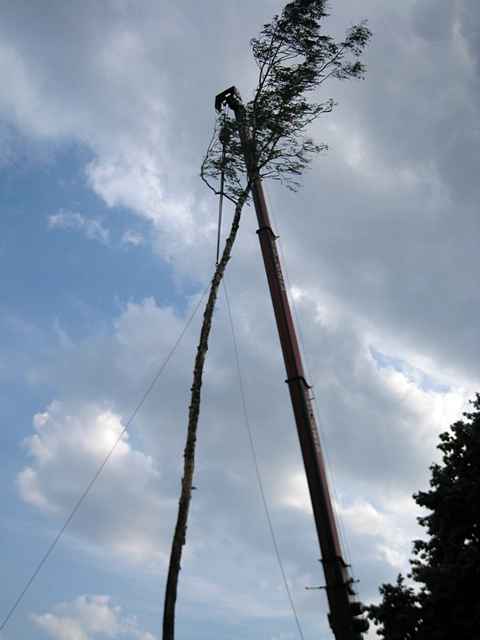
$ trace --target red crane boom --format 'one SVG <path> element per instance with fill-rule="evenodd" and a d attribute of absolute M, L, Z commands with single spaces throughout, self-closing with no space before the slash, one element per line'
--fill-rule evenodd
<path fill-rule="evenodd" d="M 219 112 L 225 104 L 234 112 L 238 126 L 253 197 L 259 227 L 257 231 L 264 263 L 287 375 L 287 379 L 309 490 L 325 575 L 327 597 L 330 611 L 329 622 L 336 640 L 361 640 L 363 631 L 368 630 L 368 621 L 358 617 L 362 611 L 361 605 L 353 599 L 354 593 L 347 565 L 343 558 L 325 470 L 324 462 L 311 400 L 310 388 L 306 380 L 296 333 L 276 244 L 276 236 L 272 230 L 261 181 L 256 163 L 256 157 L 246 120 L 246 111 L 236 87 L 231 87 L 215 97 L 215 107 Z"/>

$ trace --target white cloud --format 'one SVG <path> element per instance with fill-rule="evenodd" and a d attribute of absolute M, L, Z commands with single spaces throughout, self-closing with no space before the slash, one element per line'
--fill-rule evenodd
<path fill-rule="evenodd" d="M 122 435 L 123 427 L 120 416 L 107 409 L 86 405 L 72 409 L 59 402 L 53 402 L 46 411 L 34 417 L 35 433 L 24 441 L 24 445 L 31 459 L 31 464 L 20 472 L 17 479 L 19 491 L 23 500 L 46 514 L 55 514 L 57 523 L 66 517 L 77 500 L 120 436 L 118 443 L 106 469 L 95 484 L 74 530 L 77 535 L 90 537 L 92 529 L 96 532 L 91 542 L 132 562 L 157 566 L 163 563 L 161 543 L 158 538 L 158 527 L 169 508 L 156 494 L 156 487 L 160 474 L 150 457 L 132 447 L 127 433 Z"/>
<path fill-rule="evenodd" d="M 292 291 L 302 317 L 311 378 L 319 405 L 322 433 L 340 496 L 338 502 L 354 541 L 353 555 L 369 592 L 406 560 L 400 537 L 411 540 L 410 494 L 425 484 L 438 433 L 459 416 L 478 379 L 478 177 L 478 55 L 476 3 L 381 3 L 337 3 L 333 26 L 340 31 L 359 17 L 368 17 L 374 33 L 366 81 L 328 88 L 341 106 L 316 126 L 319 140 L 330 142 L 331 150 L 307 175 L 304 190 L 296 195 L 270 190 L 288 252 Z M 251 79 L 246 42 L 282 3 L 193 3 L 144 3 L 140 12 L 129 3 L 85 3 L 65 10 L 60 1 L 48 16 L 34 3 L 23 3 L 2 15 L 0 69 L 10 89 L 0 97 L 1 116 L 27 135 L 57 142 L 76 140 L 94 154 L 86 170 L 88 184 L 110 206 L 123 205 L 152 225 L 154 249 L 173 264 L 174 272 L 197 280 L 212 267 L 217 201 L 200 193 L 196 174 L 213 120 L 212 96 L 234 79 L 247 99 Z M 182 318 L 149 298 L 141 304 L 129 304 L 114 321 L 112 334 L 69 344 L 68 359 L 61 347 L 54 362 L 35 364 L 35 373 L 61 401 L 37 416 L 34 434 L 25 443 L 31 458 L 17 480 L 24 500 L 56 522 L 65 514 L 141 392 L 181 328 Z M 234 602 L 242 602 L 252 615 L 283 615 L 285 602 L 268 600 L 279 586 L 260 510 L 253 515 L 255 488 L 242 430 L 230 338 L 220 302 L 208 357 L 199 445 L 198 482 L 184 572 L 185 593 L 222 603 L 222 611 L 241 615 Z M 301 472 L 301 466 L 265 282 L 257 250 L 253 211 L 246 210 L 229 280 L 245 370 L 245 382 L 268 494 L 296 586 L 308 574 L 316 584 L 315 544 Z M 158 564 L 164 560 L 176 501 L 194 342 L 189 336 L 163 385 L 138 418 L 136 438 L 122 440 L 118 459 L 127 462 L 120 467 L 112 460 L 111 472 L 118 486 L 109 481 L 109 467 L 71 530 L 87 546 L 111 542 L 117 556 Z M 61 212 L 53 226 L 75 229 L 106 243 L 109 231 L 76 213 Z M 380 367 L 371 356 L 371 347 L 403 361 L 408 368 Z M 307 615 L 315 608 L 304 600 L 303 585 L 296 592 Z M 261 568 L 268 577 L 262 588 L 254 576 Z M 426 379 L 438 381 L 443 388 L 427 388 Z M 138 242 L 126 231 L 123 242 Z M 251 601 L 259 592 L 263 605 Z"/>
<path fill-rule="evenodd" d="M 93 218 L 89 218 L 77 212 L 65 211 L 61 211 L 48 217 L 48 225 L 50 229 L 57 229 L 82 232 L 89 239 L 96 240 L 105 244 L 109 244 L 110 234 L 109 230 L 102 225 L 101 221 Z"/>
<path fill-rule="evenodd" d="M 381 508 L 377 508 L 366 500 L 356 501 L 349 505 L 337 504 L 337 511 L 353 536 L 361 536 L 371 540 L 370 544 L 382 561 L 386 561 L 394 571 L 406 571 L 409 567 L 408 560 L 411 555 L 412 539 L 421 537 L 421 532 L 416 523 L 416 518 L 421 514 L 412 499 L 403 498 L 384 503 Z"/>
<path fill-rule="evenodd" d="M 459 418 L 474 390 L 473 384 L 467 388 L 447 385 L 439 378 L 434 385 L 431 377 L 403 360 L 401 370 L 386 362 L 381 365 L 372 357 L 369 342 L 373 335 L 363 333 L 361 322 L 353 333 L 346 326 L 355 322 L 345 308 L 334 304 L 335 322 L 324 320 L 332 315 L 327 306 L 320 314 L 315 294 L 308 290 L 299 291 L 294 289 L 296 308 L 307 323 L 307 345 L 313 345 L 312 337 L 316 325 L 315 340 L 319 347 L 309 354 L 310 370 L 319 407 L 321 439 L 325 448 L 328 475 L 339 521 L 355 551 L 352 561 L 361 569 L 365 557 L 378 566 L 389 566 L 391 571 L 407 571 L 412 539 L 423 536 L 415 518 L 422 514 L 410 495 L 426 485 L 429 465 L 437 457 L 438 434 Z M 286 507 L 313 516 L 304 472 L 284 467 L 276 494 Z M 430 376 L 438 376 L 438 370 L 430 369 Z M 348 387 L 351 391 L 341 397 Z M 398 362 L 394 357 L 388 362 Z"/>
<path fill-rule="evenodd" d="M 375 506 L 365 498 L 357 498 L 352 501 L 345 496 L 345 501 L 332 496 L 337 516 L 337 521 L 341 535 L 354 544 L 354 549 L 367 548 L 369 556 L 376 556 L 382 563 L 386 562 L 393 570 L 402 571 L 408 570 L 408 560 L 411 555 L 411 544 L 414 537 L 421 537 L 421 532 L 416 523 L 416 518 L 421 514 L 413 499 L 399 492 L 397 496 L 385 496 L 379 506 Z M 304 475 L 296 473 L 289 477 L 283 501 L 286 505 L 294 509 L 300 509 L 313 518 L 312 509 Z"/>
<path fill-rule="evenodd" d="M 122 237 L 122 244 L 136 246 L 142 245 L 145 241 L 144 236 L 140 233 L 131 229 L 127 229 L 124 233 Z"/>
<path fill-rule="evenodd" d="M 56 508 L 55 523 L 61 522 L 93 474 L 121 429 L 120 414 L 128 414 L 149 383 L 182 327 L 184 321 L 170 308 L 161 308 L 151 298 L 140 304 L 128 304 L 114 324 L 114 334 L 103 340 L 68 346 L 68 363 L 64 354 L 58 359 L 65 371 L 50 369 L 49 376 L 55 375 L 63 388 L 58 391 L 66 400 L 54 403 L 33 418 L 35 433 L 24 442 L 31 460 L 18 479 L 22 498 L 50 518 L 50 512 Z M 191 535 L 185 550 L 182 594 L 189 607 L 197 608 L 199 602 L 217 604 L 220 617 L 272 619 L 288 615 L 288 602 L 281 588 L 256 487 L 249 472 L 245 475 L 245 464 L 251 464 L 237 408 L 237 398 L 230 384 L 229 336 L 223 329 L 218 335 L 223 346 L 213 344 L 204 385 L 207 403 L 202 410 L 202 441 L 214 455 L 199 461 L 190 527 Z M 68 529 L 72 542 L 85 553 L 114 552 L 115 559 L 153 571 L 163 580 L 178 496 L 188 385 L 191 375 L 191 357 L 195 335 L 193 331 L 180 349 L 132 427 L 132 438 L 124 438 Z M 220 452 L 225 441 L 227 423 L 236 427 L 227 437 L 233 446 L 226 459 Z M 247 503 L 251 509 L 253 492 L 253 521 L 249 531 L 245 529 L 244 514 Z M 111 398 L 116 409 L 106 409 L 98 404 L 98 397 Z M 73 371 L 76 362 L 77 383 L 66 371 Z M 298 584 L 297 567 L 293 565 L 292 578 Z M 92 383 L 91 391 L 85 395 L 85 385 Z M 142 443 L 142 449 L 133 446 L 132 441 Z M 296 586 L 303 593 L 303 581 Z M 228 469 L 228 478 L 224 477 L 225 464 Z M 256 539 L 262 543 L 256 550 Z"/>
<path fill-rule="evenodd" d="M 33 8 L 34 16 L 20 8 L 5 17 L 2 29 L 2 45 L 0 49 L 0 67 L 12 90 L 0 99 L 0 115 L 29 137 L 56 143 L 71 139 L 88 147 L 94 157 L 86 168 L 88 184 L 110 206 L 119 205 L 152 222 L 170 254 L 185 242 L 191 244 L 193 235 L 208 219 L 200 221 L 198 217 L 199 207 L 185 187 L 191 184 L 200 160 L 198 149 L 193 149 L 180 128 L 180 121 L 173 127 L 172 118 L 180 110 L 172 104 L 171 97 L 197 92 L 192 83 L 178 88 L 176 73 L 171 74 L 171 64 L 164 65 L 167 58 L 184 69 L 186 62 L 192 68 L 194 62 L 203 69 L 205 60 L 189 57 L 184 45 L 175 54 L 172 49 L 173 36 L 197 40 L 204 53 L 203 35 L 196 33 L 196 19 L 174 4 L 160 6 L 148 1 L 141 12 L 131 11 L 131 7 L 111 2 L 101 10 L 95 4 L 67 13 L 59 6 L 52 18 L 47 18 Z M 67 37 L 72 19 L 76 25 L 75 38 Z M 210 130 L 212 109 L 205 105 L 205 110 Z M 29 29 L 32 23 L 41 24 L 40 31 Z M 200 132 L 191 139 L 195 145 L 204 132 Z M 211 58 L 221 67 L 218 57 L 212 53 Z M 225 39 L 218 24 L 220 41 Z M 181 109 L 187 114 L 187 100 Z M 76 69 L 75 80 L 71 73 L 72 67 Z"/>
<path fill-rule="evenodd" d="M 37 627 L 43 630 L 52 640 L 91 640 L 103 637 L 114 639 L 121 638 L 125 640 L 156 640 L 151 633 L 141 630 L 135 618 L 124 615 L 120 606 L 114 604 L 109 596 L 101 595 L 81 595 L 71 602 L 67 602 L 56 605 L 52 612 L 32 615 L 32 619 Z"/>
<path fill-rule="evenodd" d="M 370 2 L 338 6 L 329 22 L 335 32 L 366 15 L 375 35 L 369 50 L 366 82 L 329 85 L 328 92 L 339 100 L 339 109 L 316 125 L 317 137 L 330 143 L 331 150 L 306 178 L 304 191 L 291 200 L 287 193 L 273 204 L 284 220 L 283 232 L 292 244 L 295 270 L 313 287 L 321 273 L 323 292 L 401 340 L 403 350 L 421 343 L 444 368 L 450 367 L 455 374 L 472 376 L 479 358 L 473 347 L 476 329 L 469 309 L 479 304 L 475 286 L 477 229 L 475 165 L 479 147 L 475 74 L 477 54 L 473 26 L 478 19 L 476 6 L 465 0 L 454 6 L 410 3 L 402 8 Z M 146 3 L 141 13 L 127 4 L 110 3 L 102 12 L 93 3 L 68 14 L 59 8 L 50 20 L 31 6 L 6 14 L 2 26 L 3 43 L 0 58 L 11 91 L 0 99 L 0 113 L 24 133 L 51 140 L 75 139 L 88 146 L 94 155 L 86 170 L 90 186 L 110 205 L 123 205 L 152 223 L 154 250 L 174 263 L 176 271 L 194 278 L 205 271 L 206 254 L 214 246 L 215 200 L 203 192 L 196 175 L 212 124 L 212 100 L 218 87 L 231 82 L 232 72 L 247 99 L 253 78 L 253 67 L 248 62 L 247 40 L 281 3 L 244 3 L 241 12 L 209 2 L 202 6 Z M 220 17 L 228 24 L 234 19 L 239 37 L 232 40 Z M 67 37 L 70 19 L 77 25 L 75 38 Z M 200 24 L 209 25 L 208 47 Z M 286 215 L 301 208 L 301 216 Z M 463 331 L 457 331 L 460 313 Z M 451 304 L 442 304 L 446 294 Z"/>
<path fill-rule="evenodd" d="M 427 390 L 422 387 L 422 377 L 380 366 L 372 357 L 369 339 L 340 305 L 330 310 L 327 297 L 319 314 L 316 295 L 307 289 L 295 294 L 311 365 L 310 374 L 320 409 L 322 441 L 328 453 L 329 468 L 335 477 L 338 507 L 353 548 L 354 567 L 363 577 L 368 592 L 406 563 L 412 538 L 418 536 L 411 493 L 423 486 L 435 453 L 437 434 L 458 417 L 468 394 L 465 390 L 443 386 Z M 201 598 L 220 603 L 222 614 L 240 616 L 238 602 L 249 617 L 284 616 L 286 605 L 271 551 L 242 422 L 231 342 L 223 301 L 220 297 L 205 376 L 194 499 L 183 576 L 183 595 L 191 608 Z M 50 507 L 71 505 L 85 480 L 120 428 L 120 415 L 126 415 L 146 388 L 185 321 L 170 308 L 160 306 L 151 298 L 140 304 L 128 304 L 113 323 L 113 334 L 69 345 L 68 352 L 62 351 L 43 373 L 64 400 L 35 416 L 35 433 L 26 443 L 33 460 L 19 478 L 32 476 L 23 489 L 25 499 L 42 510 L 40 495 Z M 107 540 L 118 557 L 163 569 L 176 505 L 193 353 L 200 315 L 134 424 L 135 448 L 130 440 L 122 441 L 123 453 L 113 465 L 114 489 L 108 471 L 71 526 L 86 549 Z M 268 315 L 268 300 L 230 277 L 229 288 L 245 376 L 245 388 L 265 486 L 295 592 L 306 616 L 310 616 L 311 600 L 305 599 L 304 586 L 320 580 L 313 565 L 317 544 L 312 527 L 311 512 L 276 339 Z M 98 399 L 109 399 L 111 410 L 102 409 Z M 246 596 L 261 593 L 263 606 Z M 136 511 L 134 521 L 120 514 Z M 131 463 L 137 455 L 137 471 Z M 262 587 L 258 576 L 265 576 Z"/>

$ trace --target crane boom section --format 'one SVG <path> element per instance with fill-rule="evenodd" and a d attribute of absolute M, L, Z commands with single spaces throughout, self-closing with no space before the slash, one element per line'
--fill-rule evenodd
<path fill-rule="evenodd" d="M 353 600 L 352 580 L 342 555 L 336 523 L 326 475 L 325 466 L 311 399 L 310 388 L 306 380 L 301 356 L 276 243 L 276 237 L 272 229 L 261 181 L 256 163 L 255 151 L 247 124 L 245 108 L 235 87 L 231 87 L 216 97 L 215 106 L 219 111 L 225 103 L 233 110 L 237 121 L 246 165 L 251 186 L 258 223 L 258 235 L 271 297 L 287 375 L 287 381 L 310 494 L 326 582 L 326 592 L 330 610 L 329 621 L 336 640 L 361 640 L 361 636 L 355 629 Z"/>

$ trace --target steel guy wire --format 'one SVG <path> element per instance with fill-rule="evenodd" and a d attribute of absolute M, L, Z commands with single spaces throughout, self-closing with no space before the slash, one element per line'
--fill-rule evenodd
<path fill-rule="evenodd" d="M 75 503 L 69 514 L 53 540 L 43 555 L 21 591 L 0 624 L 0 631 L 3 631 L 9 621 L 21 602 L 44 565 L 52 553 L 79 509 L 85 500 L 113 454 L 115 450 L 152 391 L 156 383 L 162 374 L 181 342 L 196 314 L 210 287 L 210 281 L 198 301 L 174 344 L 168 353 L 154 377 L 134 409 L 114 443 L 88 484 Z"/>

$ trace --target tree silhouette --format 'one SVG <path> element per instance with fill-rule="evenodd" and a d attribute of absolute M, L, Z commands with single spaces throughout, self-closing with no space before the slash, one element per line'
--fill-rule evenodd
<path fill-rule="evenodd" d="M 414 541 L 410 577 L 414 584 L 408 587 L 400 574 L 395 585 L 384 584 L 381 588 L 382 600 L 380 604 L 369 606 L 369 618 L 380 625 L 380 634 L 387 640 L 472 640 L 480 637 L 480 601 L 478 594 L 480 575 L 480 394 L 471 402 L 474 410 L 463 414 L 464 419 L 453 424 L 450 430 L 441 434 L 438 448 L 442 453 L 442 463 L 431 465 L 430 489 L 413 495 L 415 502 L 430 513 L 418 520 L 427 532 L 427 539 Z"/>

